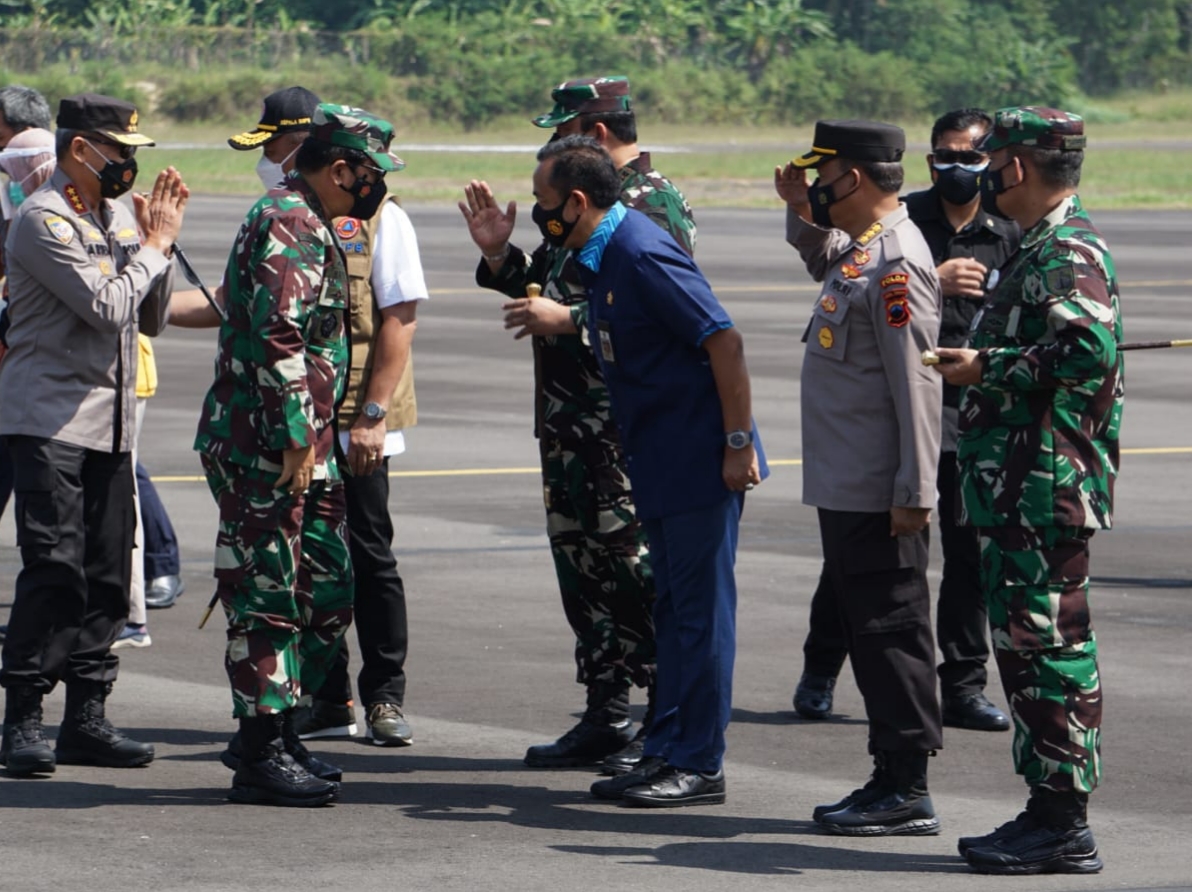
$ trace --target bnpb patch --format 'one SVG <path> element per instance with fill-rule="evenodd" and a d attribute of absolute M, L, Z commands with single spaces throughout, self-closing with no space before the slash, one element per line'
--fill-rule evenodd
<path fill-rule="evenodd" d="M 911 318 L 911 313 L 909 305 L 905 298 L 896 298 L 886 302 L 886 321 L 891 327 L 900 328 L 908 324 Z"/>
<path fill-rule="evenodd" d="M 360 232 L 361 224 L 359 220 L 349 217 L 344 217 L 336 225 L 335 230 L 337 235 L 343 239 L 353 239 Z"/>

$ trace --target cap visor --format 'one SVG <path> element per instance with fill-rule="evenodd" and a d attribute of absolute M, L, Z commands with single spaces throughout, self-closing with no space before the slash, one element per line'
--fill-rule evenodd
<path fill-rule="evenodd" d="M 233 149 L 242 150 L 251 150 L 259 147 L 277 135 L 274 131 L 255 130 L 238 134 L 228 138 L 227 142 Z"/>
<path fill-rule="evenodd" d="M 124 145 L 133 146 L 148 146 L 155 145 L 154 140 L 142 134 L 136 133 L 128 133 L 120 131 L 102 131 L 101 129 L 100 133 L 114 141 Z"/>
<path fill-rule="evenodd" d="M 791 163 L 798 168 L 814 168 L 833 157 L 813 151 L 792 159 Z"/>
<path fill-rule="evenodd" d="M 573 119 L 579 115 L 579 112 L 556 107 L 555 109 L 548 113 L 544 114 L 532 119 L 532 123 L 541 128 L 554 128 Z"/>
<path fill-rule="evenodd" d="M 390 152 L 391 153 L 370 153 L 370 157 L 375 161 L 380 169 L 387 172 L 400 171 L 406 166 L 405 162 L 398 156 Z"/>

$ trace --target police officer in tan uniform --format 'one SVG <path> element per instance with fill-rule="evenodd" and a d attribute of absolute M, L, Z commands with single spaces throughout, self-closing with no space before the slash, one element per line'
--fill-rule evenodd
<path fill-rule="evenodd" d="M 16 517 L 23 567 L 17 577 L 0 678 L 7 694 L 1 759 L 12 775 L 52 772 L 57 763 L 132 767 L 153 760 L 154 747 L 124 738 L 105 717 L 105 701 L 117 676 L 119 661 L 110 648 L 127 620 L 134 526 L 132 446 L 135 434 L 135 391 L 139 332 L 153 336 L 165 327 L 173 278 L 170 257 L 190 193 L 173 167 L 159 174 L 147 198 L 133 194 L 133 210 L 113 200 L 131 190 L 137 174 L 136 150 L 153 142 L 139 132 L 136 108 L 121 100 L 87 93 L 61 99 L 56 133 L 57 168 L 50 181 L 23 201 L 12 222 L 7 242 L 10 294 L 9 351 L 0 370 L 0 434 L 6 437 L 16 472 Z M 42 698 L 61 681 L 66 683 L 66 712 L 53 752 L 42 730 Z"/>
<path fill-rule="evenodd" d="M 820 586 L 832 589 L 869 722 L 869 748 L 876 765 L 870 782 L 836 803 L 815 808 L 814 819 L 828 831 L 847 835 L 936 834 L 940 828 L 927 788 L 927 758 L 942 742 L 926 575 L 929 513 L 936 500 L 936 468 L 940 440 L 941 388 L 919 360 L 922 350 L 935 347 L 940 321 L 940 288 L 931 251 L 897 197 L 903 183 L 904 132 L 893 125 L 866 121 L 820 121 L 811 151 L 775 171 L 776 192 L 787 202 L 787 239 L 799 252 L 814 280 L 824 283 L 804 337 L 806 347 L 801 382 L 803 449 L 803 501 L 818 509 L 824 560 Z M 806 169 L 815 168 L 819 178 L 808 187 Z"/>

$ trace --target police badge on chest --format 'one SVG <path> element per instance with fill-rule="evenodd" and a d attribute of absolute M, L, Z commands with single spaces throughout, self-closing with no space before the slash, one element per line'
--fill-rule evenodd
<path fill-rule="evenodd" d="M 605 320 L 601 320 L 597 322 L 598 337 L 601 354 L 604 361 L 612 363 L 616 362 L 611 335 L 611 328 L 609 322 Z"/>

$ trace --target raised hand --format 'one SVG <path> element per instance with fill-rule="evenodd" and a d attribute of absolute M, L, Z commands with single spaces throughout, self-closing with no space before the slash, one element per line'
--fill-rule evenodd
<path fill-rule="evenodd" d="M 470 235 L 475 243 L 486 256 L 498 255 L 503 251 L 513 233 L 516 216 L 516 203 L 511 200 L 503 211 L 494 198 L 491 188 L 483 181 L 473 180 L 464 188 L 466 200 L 457 203 L 468 225 Z"/>

